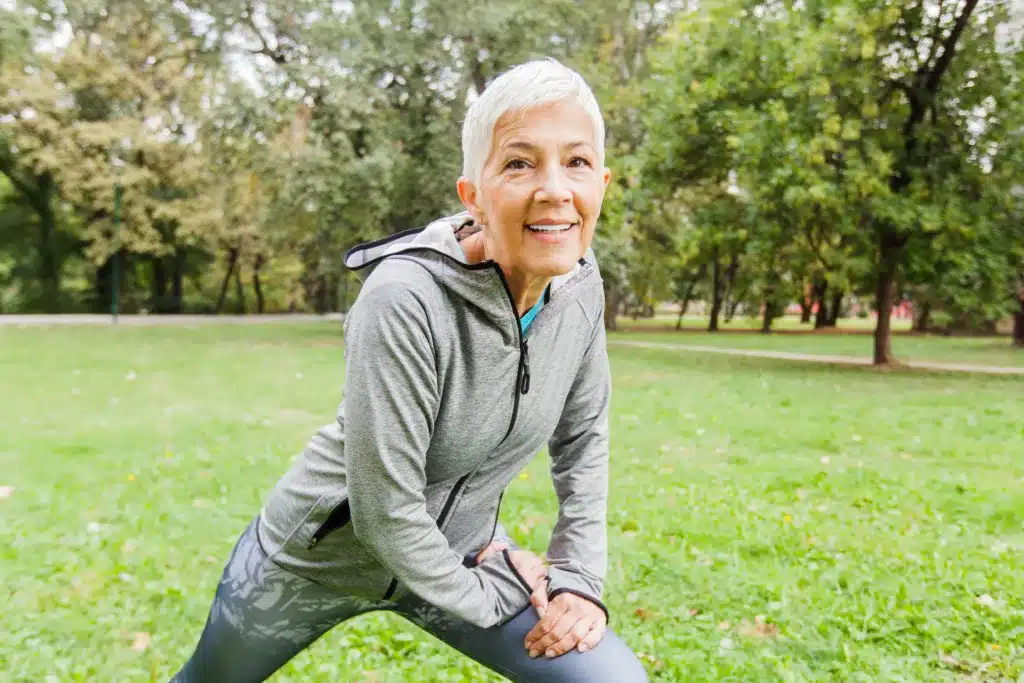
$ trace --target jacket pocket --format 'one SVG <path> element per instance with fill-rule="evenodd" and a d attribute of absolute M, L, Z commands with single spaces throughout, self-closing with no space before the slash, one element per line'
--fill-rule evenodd
<path fill-rule="evenodd" d="M 351 512 L 349 500 L 347 497 L 331 510 L 324 522 L 317 527 L 307 544 L 307 549 L 312 549 L 329 534 L 346 526 L 351 520 Z"/>

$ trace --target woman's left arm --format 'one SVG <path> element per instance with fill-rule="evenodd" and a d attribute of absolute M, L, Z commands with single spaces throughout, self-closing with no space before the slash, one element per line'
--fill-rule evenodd
<path fill-rule="evenodd" d="M 607 619 L 608 612 L 601 599 L 607 564 L 607 516 L 609 441 L 609 408 L 611 393 L 611 381 L 603 320 L 598 317 L 582 362 L 570 391 L 557 427 L 549 442 L 553 483 L 559 502 L 559 513 L 548 548 L 549 574 L 549 600 L 563 593 L 571 593 L 593 602 L 603 610 Z"/>

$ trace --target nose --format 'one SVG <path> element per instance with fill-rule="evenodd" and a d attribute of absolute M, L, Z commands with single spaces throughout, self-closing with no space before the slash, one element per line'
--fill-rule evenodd
<path fill-rule="evenodd" d="M 547 170 L 542 176 L 540 184 L 535 193 L 535 199 L 538 203 L 567 204 L 572 202 L 572 193 L 563 168 L 560 164 L 547 165 Z"/>

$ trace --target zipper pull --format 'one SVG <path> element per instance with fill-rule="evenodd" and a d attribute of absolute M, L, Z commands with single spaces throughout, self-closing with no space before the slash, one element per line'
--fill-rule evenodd
<path fill-rule="evenodd" d="M 528 351 L 528 344 L 526 339 L 524 339 L 521 346 L 522 354 L 523 372 L 520 385 L 520 393 L 524 395 L 528 393 L 530 386 L 530 375 Z"/>

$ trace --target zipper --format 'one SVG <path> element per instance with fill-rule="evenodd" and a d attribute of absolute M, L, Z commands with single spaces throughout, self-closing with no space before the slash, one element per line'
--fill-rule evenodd
<path fill-rule="evenodd" d="M 500 443 L 504 443 L 512 432 L 518 415 L 520 396 L 528 393 L 530 386 L 530 376 L 527 340 L 523 336 L 520 316 L 516 307 L 515 302 L 504 275 L 499 266 L 495 263 L 493 267 L 502 284 L 513 313 L 516 323 L 516 334 L 519 345 L 520 355 L 513 398 L 513 408 L 511 420 L 506 432 Z"/>
<path fill-rule="evenodd" d="M 436 523 L 439 529 L 440 529 L 450 513 L 458 494 L 472 473 L 468 473 L 459 479 L 453 487 L 446 500 L 437 518 Z M 393 595 L 397 588 L 398 580 L 394 577 L 383 597 L 383 600 L 389 600 Z"/>
<path fill-rule="evenodd" d="M 471 473 L 465 475 L 458 480 L 449 495 L 437 519 L 436 523 L 439 529 L 446 520 L 449 513 L 459 492 L 469 477 Z"/>
<path fill-rule="evenodd" d="M 329 514 L 327 518 L 315 532 L 307 545 L 307 549 L 311 550 L 325 537 L 332 532 L 341 528 L 348 524 L 351 518 L 351 512 L 348 497 L 336 506 Z"/>

